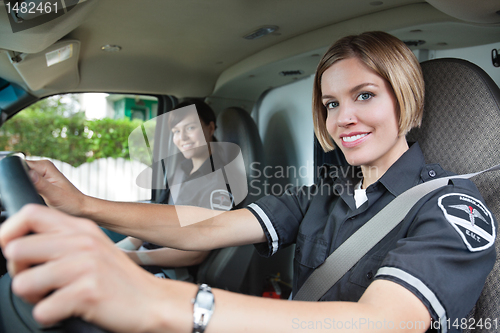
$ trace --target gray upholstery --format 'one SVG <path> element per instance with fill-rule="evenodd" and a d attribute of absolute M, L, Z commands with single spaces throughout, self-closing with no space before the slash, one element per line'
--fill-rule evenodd
<path fill-rule="evenodd" d="M 263 148 L 256 124 L 247 112 L 240 108 L 235 107 L 226 109 L 218 115 L 217 122 L 218 128 L 215 135 L 219 142 L 229 142 L 237 144 L 241 149 L 246 170 L 248 183 L 257 179 L 259 174 L 256 170 L 260 168 L 263 164 Z M 212 252 L 210 256 L 200 267 L 197 278 L 198 282 L 203 282 L 215 287 L 237 292 L 245 292 L 242 287 L 250 262 L 255 251 L 253 244 L 244 246 L 225 248 Z M 245 199 L 237 207 L 244 207 L 257 199 L 262 195 L 258 194 L 249 187 L 249 193 Z"/>
<path fill-rule="evenodd" d="M 237 107 L 230 107 L 221 112 L 217 118 L 218 128 L 215 135 L 220 142 L 229 142 L 237 144 L 241 149 L 246 169 L 247 179 L 249 186 L 249 194 L 239 207 L 244 207 L 261 197 L 264 193 L 258 193 L 258 191 L 254 191 L 250 185 L 253 180 L 255 186 L 260 186 L 262 173 L 257 170 L 262 170 L 264 163 L 263 157 L 264 153 L 263 145 L 259 134 L 257 126 L 248 112 L 241 108 Z"/>
<path fill-rule="evenodd" d="M 468 173 L 482 170 L 500 163 L 500 91 L 498 87 L 484 71 L 472 63 L 458 59 L 438 59 L 421 63 L 426 85 L 425 108 L 422 126 L 408 134 L 408 141 L 418 141 L 424 153 L 427 163 L 438 163 L 445 168 L 456 173 Z M 482 294 L 471 314 L 476 320 L 490 318 L 500 318 L 500 290 L 499 286 L 500 268 L 499 256 L 500 248 L 500 239 L 497 232 L 496 246 L 497 254 L 497 261 L 485 284 Z M 488 206 L 496 217 L 500 219 L 500 172 L 492 172 L 473 178 Z M 476 328 L 473 332 L 492 332 L 490 330 Z"/>

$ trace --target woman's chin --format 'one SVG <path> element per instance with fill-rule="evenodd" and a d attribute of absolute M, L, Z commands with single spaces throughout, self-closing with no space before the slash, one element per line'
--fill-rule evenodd
<path fill-rule="evenodd" d="M 345 157 L 348 164 L 352 166 L 360 166 L 362 164 L 362 160 L 359 157 L 346 155 Z"/>
<path fill-rule="evenodd" d="M 206 145 L 202 145 L 204 146 L 198 146 L 187 150 L 181 151 L 181 152 L 186 159 L 199 158 L 205 158 L 209 156 L 208 149 Z"/>
<path fill-rule="evenodd" d="M 181 151 L 181 152 L 184 157 L 184 158 L 189 159 L 191 159 L 194 155 L 194 153 L 192 149 L 184 151 Z"/>

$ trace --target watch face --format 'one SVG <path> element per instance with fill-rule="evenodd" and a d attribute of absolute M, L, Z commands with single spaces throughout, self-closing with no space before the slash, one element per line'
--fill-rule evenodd
<path fill-rule="evenodd" d="M 200 308 L 201 307 L 207 309 L 211 309 L 213 304 L 214 298 L 213 294 L 210 292 L 204 291 L 200 291 L 197 296 L 196 302 Z"/>

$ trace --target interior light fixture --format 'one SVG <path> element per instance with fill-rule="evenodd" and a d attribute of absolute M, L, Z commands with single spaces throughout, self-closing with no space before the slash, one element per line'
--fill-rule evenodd
<path fill-rule="evenodd" d="M 425 41 L 423 40 L 406 40 L 404 41 L 403 41 L 406 45 L 410 47 L 414 47 L 419 46 L 425 44 Z"/>
<path fill-rule="evenodd" d="M 279 28 L 278 26 L 271 25 L 265 26 L 261 27 L 254 31 L 242 37 L 248 40 L 252 40 L 257 39 L 272 33 L 278 30 Z"/>
<path fill-rule="evenodd" d="M 121 47 L 117 45 L 112 45 L 108 44 L 101 47 L 101 50 L 108 52 L 117 52 L 121 51 L 122 48 Z"/>
<path fill-rule="evenodd" d="M 285 70 L 278 73 L 282 76 L 294 76 L 301 75 L 305 72 L 301 70 Z"/>

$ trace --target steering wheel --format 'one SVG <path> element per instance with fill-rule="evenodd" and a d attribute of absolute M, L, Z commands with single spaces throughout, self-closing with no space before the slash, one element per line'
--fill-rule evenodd
<path fill-rule="evenodd" d="M 31 203 L 45 205 L 31 181 L 27 172 L 29 169 L 22 154 L 13 154 L 3 158 L 0 162 L 0 197 L 9 217 L 18 211 L 25 205 Z M 11 279 L 9 275 L 5 274 L 0 281 L 0 316 L 4 324 L 3 331 L 1 331 L 3 325 L 0 325 L 0 331 L 5 333 L 32 332 L 41 332 L 42 327 L 31 316 L 33 306 L 23 301 L 12 292 L 11 287 Z M 44 328 L 43 332 L 61 332 L 68 333 L 72 332 L 81 333 L 103 333 L 108 332 L 94 325 L 77 318 L 72 317 L 64 321 L 57 327 L 48 330 Z"/>

